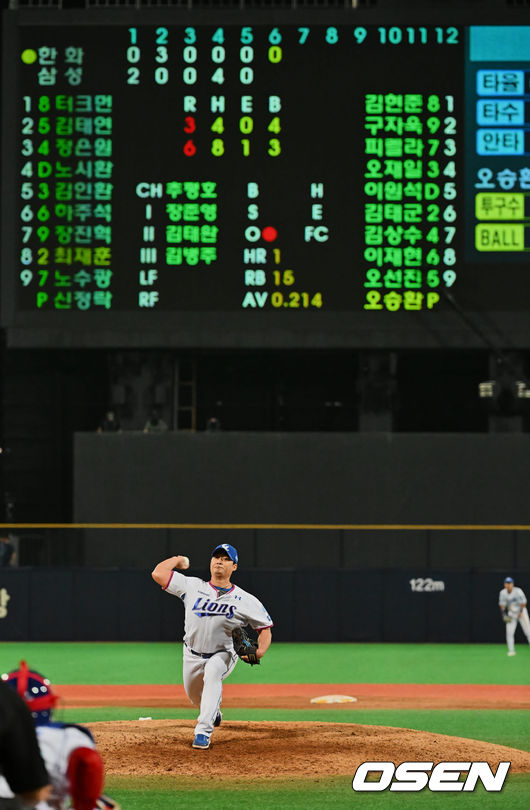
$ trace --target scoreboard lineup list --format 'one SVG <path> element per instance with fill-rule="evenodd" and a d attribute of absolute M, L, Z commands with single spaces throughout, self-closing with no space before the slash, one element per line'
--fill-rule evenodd
<path fill-rule="evenodd" d="M 191 311 L 274 312 L 280 322 L 302 312 L 436 312 L 448 306 L 443 292 L 450 289 L 481 310 L 523 308 L 519 293 L 530 259 L 530 27 L 434 25 L 297 25 L 276 23 L 253 25 L 20 25 L 10 52 L 17 78 L 16 120 L 3 121 L 17 147 L 3 170 L 14 179 L 16 218 L 14 261 L 14 306 L 18 313 L 97 312 Z"/>

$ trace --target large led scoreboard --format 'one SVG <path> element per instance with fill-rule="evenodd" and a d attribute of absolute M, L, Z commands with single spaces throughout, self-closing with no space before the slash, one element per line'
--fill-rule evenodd
<path fill-rule="evenodd" d="M 492 329 L 500 342 L 530 347 L 530 21 L 527 10 L 496 4 L 424 4 L 421 11 L 394 10 L 394 5 L 330 11 L 109 10 L 55 11 L 47 9 L 3 12 L 2 323 L 10 346 L 333 347 L 477 345 L 478 330 Z"/>

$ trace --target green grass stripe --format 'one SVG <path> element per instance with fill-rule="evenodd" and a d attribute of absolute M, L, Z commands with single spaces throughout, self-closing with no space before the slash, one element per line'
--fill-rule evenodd
<path fill-rule="evenodd" d="M 223 710 L 224 721 L 252 721 L 295 722 L 300 721 L 348 723 L 406 728 L 478 740 L 507 746 L 530 752 L 530 724 L 527 712 L 515 710 L 425 710 L 317 710 L 311 711 L 295 710 L 235 709 L 231 708 Z M 59 710 L 56 714 L 56 719 L 82 723 L 125 720 L 136 721 L 141 717 L 150 717 L 154 720 L 161 719 L 181 719 L 195 722 L 197 715 L 197 709 L 176 709 L 141 707 L 104 707 L 100 708 Z"/>
<path fill-rule="evenodd" d="M 120 802 L 125 810 L 179 810 L 183 808 L 214 808 L 218 810 L 233 810 L 234 806 L 241 802 L 261 810 L 321 810 L 328 807 L 339 808 L 356 807 L 363 810 L 377 810 L 390 807 L 394 810 L 412 808 L 416 810 L 430 809 L 441 810 L 459 808 L 497 808 L 509 806 L 511 810 L 527 810 L 530 787 L 530 775 L 509 775 L 501 793 L 486 793 L 481 784 L 470 794 L 431 793 L 428 789 L 418 793 L 399 794 L 386 791 L 380 794 L 352 792 L 351 777 L 314 777 L 310 779 L 274 780 L 256 779 L 252 770 L 238 780 L 234 777 L 206 782 L 186 776 L 128 777 L 107 777 L 106 791 Z"/>
<path fill-rule="evenodd" d="M 344 644 L 274 643 L 261 666 L 253 668 L 240 664 L 228 679 L 230 683 L 458 683 L 526 685 L 530 683 L 530 649 L 527 644 L 518 644 L 518 656 L 507 658 L 505 644 Z M 72 642 L 3 642 L 0 648 L 0 669 L 4 671 L 16 667 L 21 658 L 25 658 L 31 667 L 43 673 L 55 683 L 105 684 L 182 683 L 181 643 L 139 642 L 86 643 Z"/>

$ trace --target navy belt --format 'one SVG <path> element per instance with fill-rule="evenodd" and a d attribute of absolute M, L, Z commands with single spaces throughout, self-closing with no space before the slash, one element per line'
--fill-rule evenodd
<path fill-rule="evenodd" d="M 200 657 L 204 659 L 208 659 L 214 656 L 217 652 L 221 652 L 222 651 L 218 651 L 210 653 L 201 653 L 196 651 L 191 648 L 186 644 L 186 646 L 191 653 L 196 656 Z"/>

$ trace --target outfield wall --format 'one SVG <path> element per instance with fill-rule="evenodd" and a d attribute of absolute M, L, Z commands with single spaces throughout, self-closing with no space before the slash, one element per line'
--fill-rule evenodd
<path fill-rule="evenodd" d="M 22 542 L 22 563 L 27 564 L 60 564 L 74 556 L 78 563 L 93 566 L 109 566 L 150 568 L 159 561 L 175 554 L 186 554 L 197 565 L 208 561 L 214 547 L 221 542 L 230 542 L 238 548 L 241 564 L 247 568 L 277 568 L 321 565 L 326 568 L 390 569 L 408 567 L 429 571 L 437 569 L 502 569 L 509 573 L 530 568 L 530 531 L 512 529 L 496 530 L 485 528 L 475 530 L 425 529 L 420 527 L 411 530 L 318 528 L 307 529 L 269 528 L 241 529 L 184 529 L 104 528 L 79 530 L 66 548 L 66 543 L 57 544 L 57 533 L 33 535 L 26 552 L 26 540 Z"/>
<path fill-rule="evenodd" d="M 240 569 L 234 579 L 244 588 L 259 596 L 274 618 L 274 640 L 308 642 L 504 642 L 504 627 L 496 604 L 505 572 L 438 570 L 427 572 L 415 568 L 358 570 L 305 568 L 301 569 L 279 568 L 275 569 Z M 166 594 L 152 581 L 149 570 L 69 568 L 0 569 L 0 640 L 157 641 L 181 640 L 183 630 L 183 606 L 179 599 Z M 530 594 L 530 569 L 519 574 L 515 582 Z M 190 570 L 192 575 L 207 577 L 206 570 Z"/>
<path fill-rule="evenodd" d="M 530 500 L 527 494 L 530 471 L 530 434 L 311 433 L 191 432 L 180 431 L 157 435 L 129 432 L 114 434 L 76 433 L 74 452 L 74 518 L 75 522 L 126 523 L 263 524 L 530 524 Z"/>

